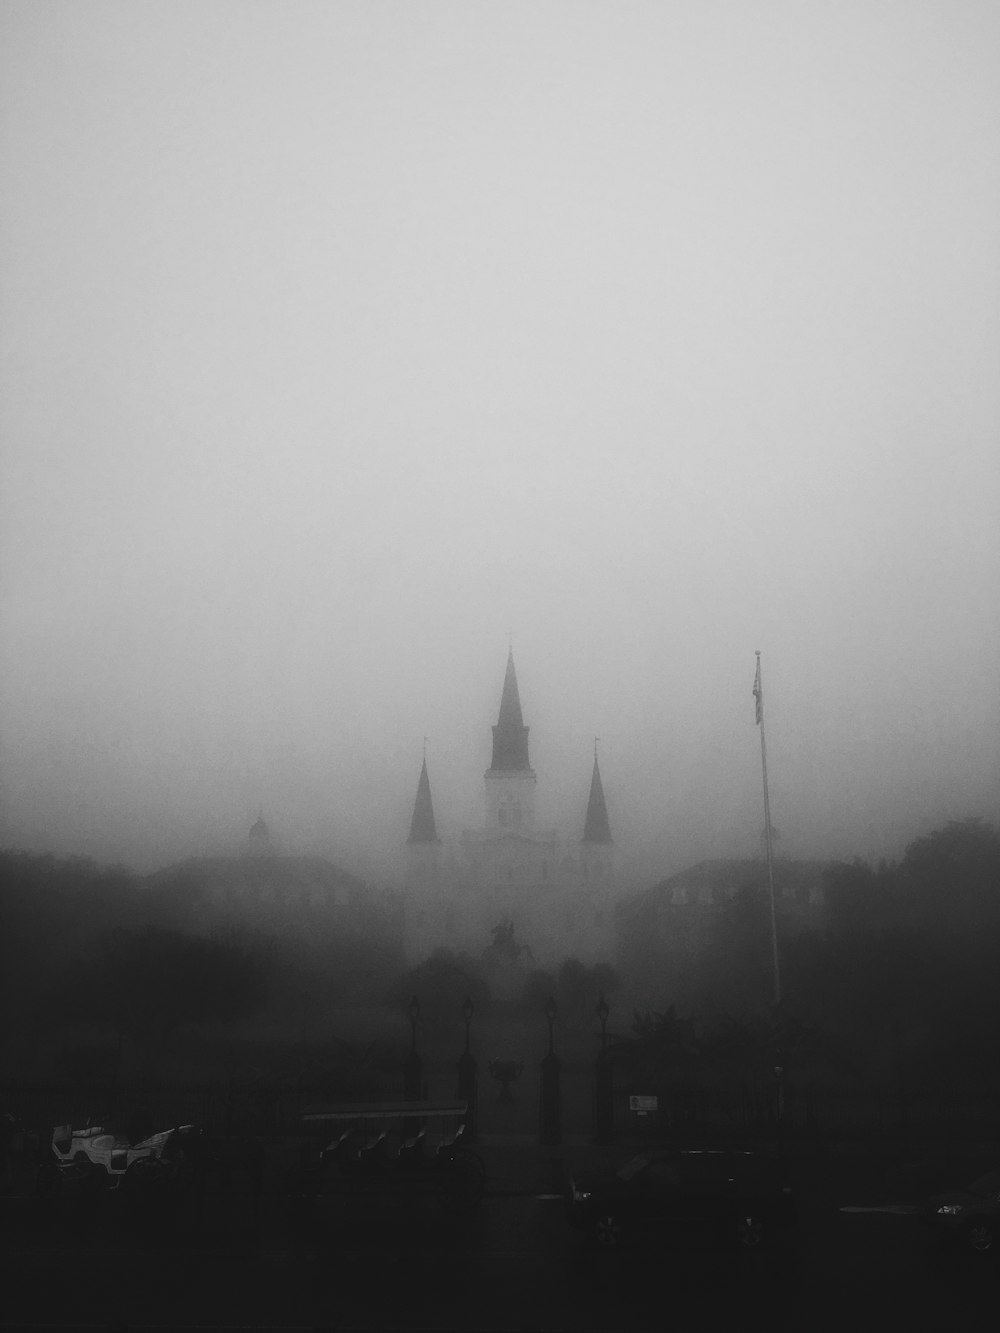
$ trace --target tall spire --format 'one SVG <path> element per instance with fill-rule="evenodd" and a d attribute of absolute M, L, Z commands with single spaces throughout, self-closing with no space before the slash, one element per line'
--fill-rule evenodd
<path fill-rule="evenodd" d="M 583 837 L 582 841 L 586 843 L 609 843 L 613 841 L 611 834 L 609 820 L 598 763 L 596 739 L 595 740 L 594 763 Z"/>
<path fill-rule="evenodd" d="M 509 650 L 498 721 L 493 728 L 493 749 L 491 770 L 507 772 L 531 772 L 528 754 L 528 727 L 524 726 L 512 650 Z"/>
<path fill-rule="evenodd" d="M 426 760 L 424 756 L 420 774 L 408 841 L 410 843 L 434 843 L 438 842 Z"/>

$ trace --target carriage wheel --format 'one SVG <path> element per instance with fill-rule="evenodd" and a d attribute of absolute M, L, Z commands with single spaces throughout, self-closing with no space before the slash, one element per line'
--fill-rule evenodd
<path fill-rule="evenodd" d="M 72 1160 L 72 1175 L 89 1188 L 96 1188 L 105 1183 L 107 1172 L 103 1166 L 94 1162 L 83 1150 L 79 1150 L 74 1153 Z"/>
<path fill-rule="evenodd" d="M 135 1160 L 129 1165 L 122 1178 L 122 1184 L 130 1191 L 144 1191 L 150 1187 L 161 1186 L 169 1181 L 170 1167 L 160 1159 L 150 1156 Z"/>

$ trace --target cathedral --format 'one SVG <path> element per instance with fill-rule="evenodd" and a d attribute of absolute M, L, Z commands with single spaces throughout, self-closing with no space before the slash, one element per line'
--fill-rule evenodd
<path fill-rule="evenodd" d="M 406 851 L 406 885 L 404 893 L 404 943 L 408 960 L 419 963 L 439 947 L 479 957 L 501 941 L 524 967 L 553 967 L 572 956 L 587 964 L 615 961 L 615 893 L 612 837 L 595 746 L 589 799 L 576 837 L 537 827 L 535 815 L 536 775 L 529 762 L 528 728 L 524 723 L 512 651 L 508 655 L 497 723 L 493 727 L 492 761 L 484 776 L 484 818 L 481 827 L 465 831 L 455 847 L 445 847 L 438 838 L 426 755 L 421 768 Z"/>

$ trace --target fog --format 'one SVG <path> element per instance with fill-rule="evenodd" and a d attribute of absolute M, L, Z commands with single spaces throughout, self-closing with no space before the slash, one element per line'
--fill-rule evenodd
<path fill-rule="evenodd" d="M 6 3 L 0 6 L 3 331 L 0 348 L 3 844 L 155 868 L 191 854 L 241 847 L 260 808 L 286 850 L 323 853 L 374 876 L 389 876 L 408 830 L 424 742 L 440 833 L 476 824 L 511 636 L 543 820 L 581 833 L 596 735 L 612 828 L 627 878 L 646 883 L 701 859 L 757 853 L 762 819 L 759 741 L 751 693 L 755 649 L 763 653 L 771 807 L 783 855 L 896 857 L 913 838 L 953 817 L 996 816 L 1000 791 L 1000 598 L 998 10 L 990 4 L 744 4 Z"/>

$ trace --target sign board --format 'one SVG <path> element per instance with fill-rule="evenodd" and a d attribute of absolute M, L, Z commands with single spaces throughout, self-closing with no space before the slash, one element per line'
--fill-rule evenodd
<path fill-rule="evenodd" d="M 658 1099 L 656 1095 L 629 1095 L 629 1110 L 643 1116 L 657 1112 L 658 1108 Z"/>

